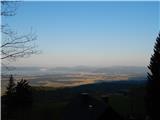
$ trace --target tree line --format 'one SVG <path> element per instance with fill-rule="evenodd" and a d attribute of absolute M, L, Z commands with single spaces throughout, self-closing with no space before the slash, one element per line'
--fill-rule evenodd
<path fill-rule="evenodd" d="M 6 120 L 14 118 L 13 113 L 14 111 L 19 110 L 25 111 L 31 108 L 33 102 L 32 87 L 30 86 L 28 81 L 23 79 L 22 78 L 19 82 L 15 83 L 15 80 L 13 76 L 11 74 L 9 80 L 7 87 L 6 86 L 6 91 L 4 97 L 4 108 L 6 114 L 5 118 L 8 119 Z"/>

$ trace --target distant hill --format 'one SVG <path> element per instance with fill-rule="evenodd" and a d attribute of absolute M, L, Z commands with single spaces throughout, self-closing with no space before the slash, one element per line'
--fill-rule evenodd
<path fill-rule="evenodd" d="M 122 66 L 106 67 L 97 67 L 81 66 L 76 66 L 74 67 L 58 67 L 52 68 L 36 67 L 17 67 L 9 71 L 2 67 L 2 74 L 8 74 L 6 73 L 10 74 L 13 73 L 11 74 L 31 75 L 49 74 L 60 73 L 60 74 L 63 73 L 63 74 L 66 73 L 88 73 L 92 74 L 101 73 L 112 75 L 117 74 L 141 74 L 145 75 L 147 72 L 147 68 L 143 66 L 138 66 L 140 67 L 134 66 Z"/>

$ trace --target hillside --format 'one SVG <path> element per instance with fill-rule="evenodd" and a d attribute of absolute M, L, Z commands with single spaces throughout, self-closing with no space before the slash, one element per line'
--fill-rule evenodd
<path fill-rule="evenodd" d="M 24 120 L 36 120 L 34 119 L 43 120 L 60 120 L 60 118 L 66 105 L 70 102 L 72 98 L 73 98 L 80 93 L 84 93 L 82 92 L 88 93 L 98 98 L 100 98 L 105 95 L 109 96 L 109 102 L 114 109 L 122 116 L 127 119 L 128 115 L 132 113 L 135 117 L 139 118 L 143 118 L 145 115 L 144 101 L 145 89 L 144 90 L 145 85 L 145 81 L 136 81 L 132 80 L 134 81 L 123 81 L 109 82 L 105 82 L 93 84 L 84 85 L 73 87 L 62 88 L 42 87 L 33 87 L 34 98 L 34 102 L 32 108 L 28 111 L 24 113 L 23 114 Z M 24 111 L 15 111 L 15 116 L 17 116 L 23 112 Z M 5 115 L 3 107 L 2 108 L 2 116 L 5 117 Z M 2 100 L 3 102 L 3 98 L 2 96 Z M 19 116 L 20 118 L 23 116 Z"/>

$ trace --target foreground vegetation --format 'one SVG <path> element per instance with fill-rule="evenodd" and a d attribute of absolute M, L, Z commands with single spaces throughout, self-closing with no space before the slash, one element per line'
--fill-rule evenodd
<path fill-rule="evenodd" d="M 121 81 L 117 82 L 113 82 L 101 83 L 93 84 L 78 86 L 79 87 L 59 88 L 59 89 L 48 87 L 32 87 L 33 95 L 33 102 L 31 107 L 27 109 L 19 109 L 15 108 L 12 112 L 12 120 L 60 120 L 64 110 L 68 103 L 78 94 L 84 92 L 86 92 L 98 98 L 100 98 L 105 95 L 109 96 L 109 103 L 113 108 L 116 111 L 125 119 L 127 119 L 132 115 L 134 118 L 139 119 L 144 119 L 145 115 L 146 115 L 145 106 L 144 96 L 145 94 L 145 82 L 143 81 L 139 82 L 135 81 Z M 7 114 L 5 110 L 4 99 L 5 98 L 3 95 L 2 100 L 2 120 L 8 120 L 7 118 Z"/>

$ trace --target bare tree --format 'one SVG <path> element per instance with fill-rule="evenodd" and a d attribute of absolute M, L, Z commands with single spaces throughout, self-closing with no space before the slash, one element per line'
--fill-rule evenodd
<path fill-rule="evenodd" d="M 35 41 L 37 38 L 37 37 L 33 31 L 31 29 L 31 32 L 27 34 L 23 35 L 20 35 L 9 27 L 9 25 L 3 24 L 1 26 L 2 41 L 1 44 L 1 55 L 2 65 L 6 65 L 6 64 L 11 62 L 12 61 L 16 60 L 17 58 L 26 57 L 30 55 L 34 54 L 38 52 L 36 49 Z M 2 10 L 1 11 L 1 16 L 5 18 L 6 17 L 12 16 L 16 15 L 17 6 L 18 2 L 14 1 L 1 1 Z"/>

